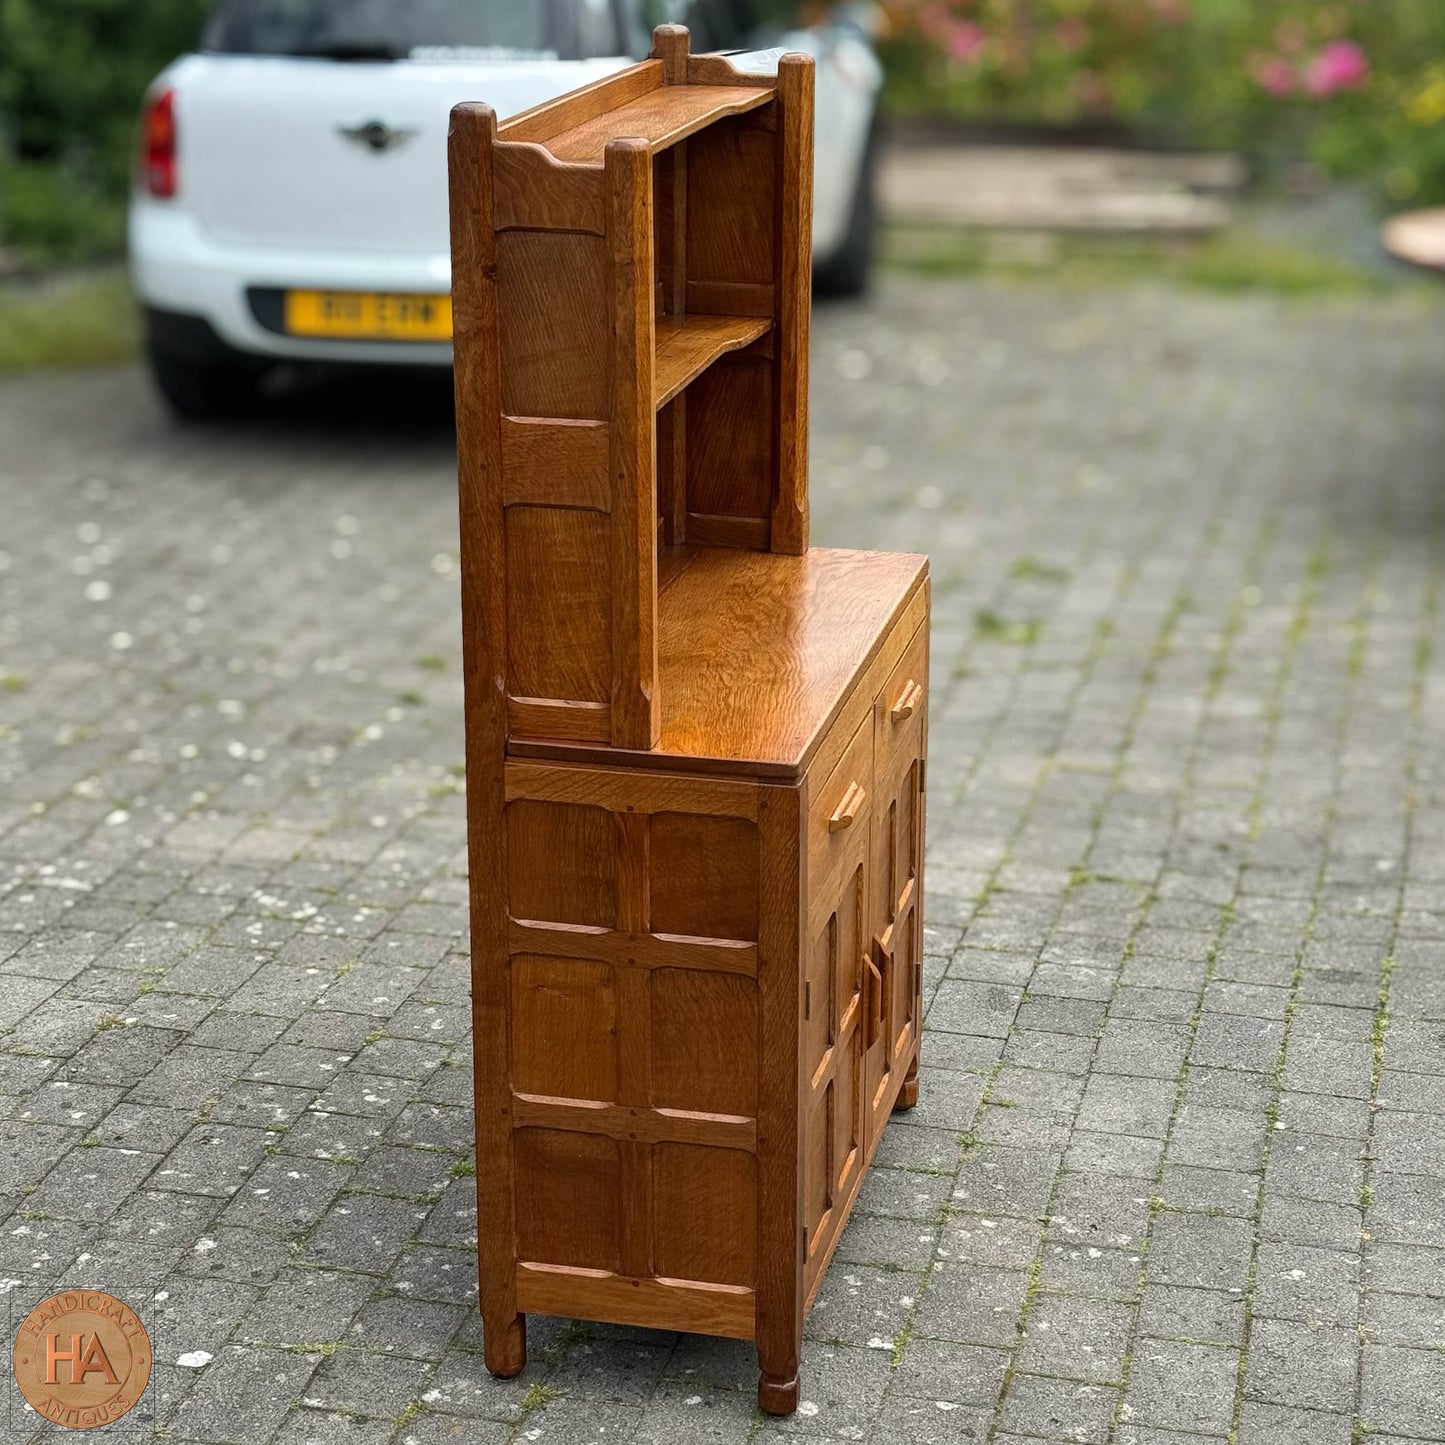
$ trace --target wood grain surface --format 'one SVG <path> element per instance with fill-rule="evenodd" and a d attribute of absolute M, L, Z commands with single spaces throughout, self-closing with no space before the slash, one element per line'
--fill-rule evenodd
<path fill-rule="evenodd" d="M 660 572 L 659 682 L 662 704 L 661 738 L 656 748 L 644 755 L 549 746 L 545 741 L 513 739 L 511 755 L 614 762 L 622 758 L 652 767 L 723 772 L 797 779 L 822 742 L 829 726 L 887 638 L 893 623 L 915 601 L 919 620 L 925 607 L 926 557 L 813 548 L 800 557 L 690 546 L 663 555 Z"/>

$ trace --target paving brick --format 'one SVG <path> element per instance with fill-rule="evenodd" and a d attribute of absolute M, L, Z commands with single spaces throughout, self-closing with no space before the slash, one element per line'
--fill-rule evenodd
<path fill-rule="evenodd" d="M 1133 1312 L 1130 1307 L 1116 1303 L 1058 1295 L 1040 1296 L 1029 1313 L 1015 1363 L 1028 1373 L 1070 1376 L 1103 1383 L 1119 1382 Z"/>
<path fill-rule="evenodd" d="M 1228 1433 L 1232 1423 L 1239 1368 L 1238 1349 L 1192 1342 L 1141 1339 L 1134 1354 L 1125 1400 L 1131 1422 L 1215 1434 Z"/>
<path fill-rule="evenodd" d="M 1016 1323 L 1029 1281 L 1025 1271 L 983 1268 L 964 1263 L 940 1260 L 929 1275 L 913 1320 L 914 1332 L 919 1336 L 1001 1347 L 1012 1346 L 1016 1338 Z"/>
<path fill-rule="evenodd" d="M 1353 1409 L 1357 1344 L 1353 1331 L 1264 1319 L 1256 1321 L 1251 1332 L 1246 1388 L 1247 1398 L 1261 1403 L 1331 1412 L 1349 1412 Z"/>
<path fill-rule="evenodd" d="M 1242 1344 L 1245 1331 L 1244 1292 L 1184 1287 L 1150 1283 L 1145 1286 L 1140 1300 L 1138 1326 L 1141 1336 L 1229 1345 Z"/>
<path fill-rule="evenodd" d="M 1277 1244 L 1263 1244 L 1257 1253 L 1253 1309 L 1257 1317 L 1300 1321 L 1312 1325 L 1333 1325 L 1346 1328 L 1355 1326 L 1359 1309 L 1359 1260 L 1354 1254 Z"/>
<path fill-rule="evenodd" d="M 1103 1386 L 1028 1374 L 1017 1374 L 1013 1378 L 1003 1406 L 1003 1422 L 1006 1429 L 1023 1435 L 1102 1445 L 1108 1438 L 1111 1422 L 1118 1405 L 1118 1390 Z"/>
<path fill-rule="evenodd" d="M 229 1347 L 205 1367 L 201 1379 L 181 1403 L 172 1421 L 173 1431 L 182 1438 L 199 1441 L 234 1442 L 238 1445 L 267 1445 L 290 1410 L 292 1401 L 304 1392 L 314 1368 L 314 1361 L 285 1352 Z"/>
<path fill-rule="evenodd" d="M 1290 1406 L 1270 1405 L 1248 1400 L 1242 1404 L 1239 1422 L 1238 1445 L 1350 1445 L 1352 1438 L 1351 1416 L 1347 1414 L 1332 1414 Z"/>
<path fill-rule="evenodd" d="M 5 688 L 0 758 L 0 1277 L 41 1289 L 64 1275 L 156 1296 L 175 1335 L 215 1357 L 199 1370 L 160 1350 L 152 1399 L 172 1439 L 265 1445 L 438 1445 L 449 1440 L 786 1442 L 809 1434 L 908 1445 L 1109 1439 L 1112 1445 L 1185 1445 L 1229 1439 L 1229 1369 L 1248 1340 L 1236 1445 L 1339 1445 L 1367 1427 L 1383 1445 L 1440 1436 L 1445 1040 L 1445 817 L 1431 788 L 1445 761 L 1430 705 L 1442 689 L 1438 465 L 1445 443 L 1445 335 L 1436 305 L 1368 294 L 1312 305 L 1131 287 L 1094 291 L 891 274 L 868 304 L 818 311 L 813 332 L 814 529 L 820 544 L 930 550 L 935 631 L 923 1103 L 886 1133 L 823 1298 L 805 1355 L 805 1413 L 759 1424 L 748 1344 L 531 1320 L 529 1369 L 506 1385 L 485 1375 L 475 1298 L 475 1183 L 452 1173 L 470 1153 L 469 996 L 455 549 L 455 450 L 447 392 L 347 378 L 341 428 L 320 389 L 225 432 L 171 430 L 133 368 L 0 382 L 0 646 L 25 685 Z M 1385 958 L 1395 959 L 1376 1100 L 1376 1003 Z"/>
<path fill-rule="evenodd" d="M 1216 1289 L 1243 1289 L 1246 1283 L 1253 1242 L 1253 1227 L 1243 1220 L 1165 1211 L 1156 1217 L 1147 1266 L 1150 1282 Z"/>

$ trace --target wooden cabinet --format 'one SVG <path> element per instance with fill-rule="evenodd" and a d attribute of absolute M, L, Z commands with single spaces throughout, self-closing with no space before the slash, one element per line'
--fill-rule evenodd
<path fill-rule="evenodd" d="M 926 558 L 808 548 L 805 467 L 812 62 L 787 56 L 776 78 L 738 74 L 725 61 L 689 56 L 685 31 L 662 29 L 651 61 L 499 127 L 484 107 L 459 107 L 452 135 L 454 258 L 466 677 L 481 1301 L 488 1368 L 509 1377 L 525 1366 L 525 1314 L 539 1312 L 755 1339 L 763 1408 L 785 1414 L 797 1406 L 802 1326 L 891 1110 L 917 1100 L 928 636 Z"/>

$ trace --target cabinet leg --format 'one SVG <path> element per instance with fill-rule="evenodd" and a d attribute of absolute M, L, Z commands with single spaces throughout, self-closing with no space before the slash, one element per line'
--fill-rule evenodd
<path fill-rule="evenodd" d="M 919 1098 L 919 1061 L 916 1055 L 910 1065 L 894 1107 L 895 1111 L 906 1111 L 916 1106 Z"/>
<path fill-rule="evenodd" d="M 775 1416 L 787 1416 L 793 1414 L 798 1407 L 800 1395 L 800 1381 L 796 1367 L 790 1377 L 780 1377 L 763 1370 L 760 1374 L 758 1389 L 758 1403 L 763 1412 Z"/>
<path fill-rule="evenodd" d="M 520 1374 L 526 1365 L 526 1316 L 521 1313 L 499 1322 L 483 1319 L 484 1357 L 488 1372 L 499 1379 L 511 1379 Z"/>

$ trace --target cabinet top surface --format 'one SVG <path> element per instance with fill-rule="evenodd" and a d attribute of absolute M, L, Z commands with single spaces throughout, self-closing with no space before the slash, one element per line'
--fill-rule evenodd
<path fill-rule="evenodd" d="M 927 576 L 926 556 L 814 548 L 802 556 L 688 546 L 664 551 L 659 567 L 658 685 L 661 693 L 662 735 L 659 747 L 645 754 L 592 745 L 512 740 L 512 757 L 547 757 L 592 763 L 666 766 L 670 758 L 710 759 L 744 773 L 793 776 L 800 774 L 864 669 Z"/>

